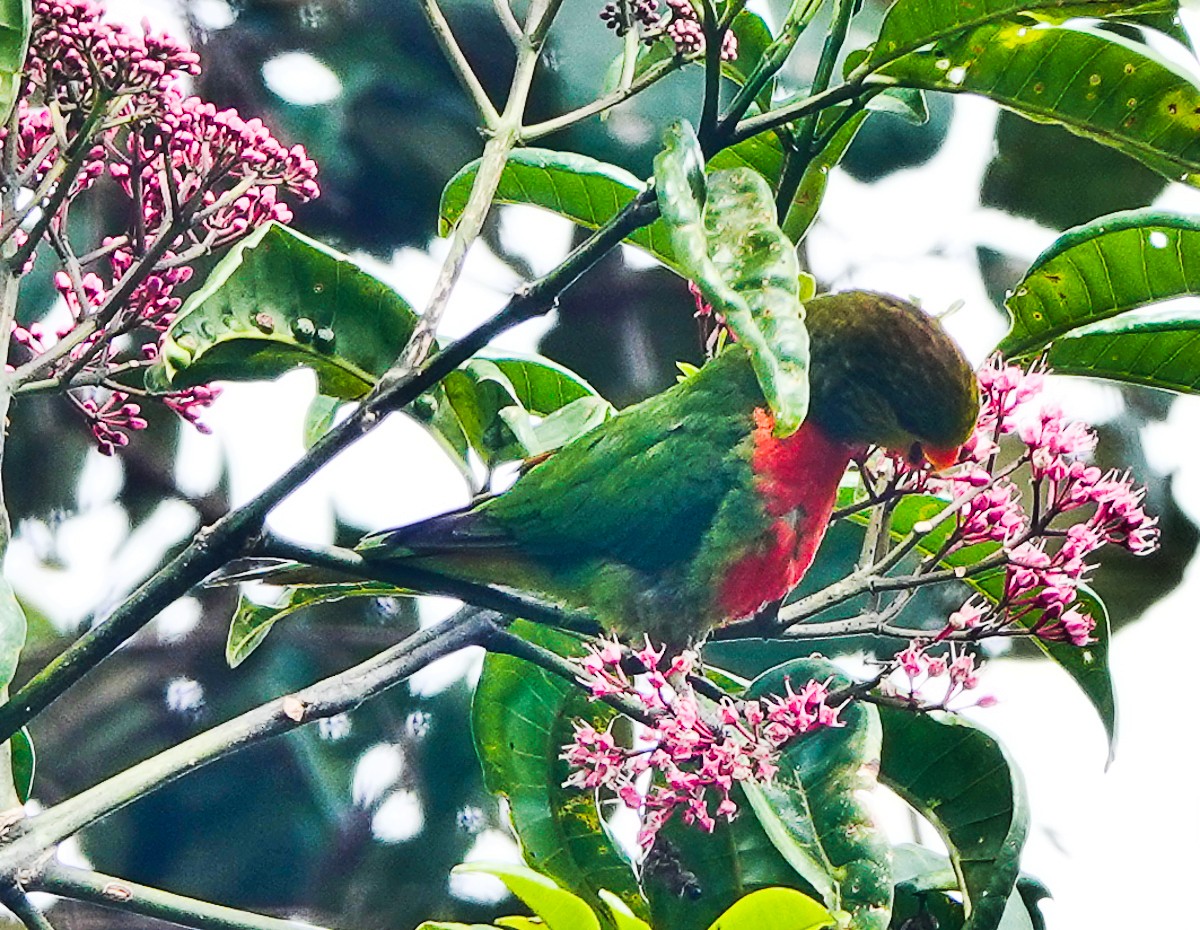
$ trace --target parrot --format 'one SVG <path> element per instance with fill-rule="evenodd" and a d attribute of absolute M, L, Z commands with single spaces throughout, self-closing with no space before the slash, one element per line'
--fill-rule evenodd
<path fill-rule="evenodd" d="M 850 291 L 812 298 L 804 303 L 810 346 L 808 414 L 796 432 L 779 438 L 746 348 L 735 342 L 671 388 L 623 410 L 525 470 L 508 489 L 451 512 L 363 537 L 356 550 L 365 560 L 419 568 L 461 580 L 517 590 L 564 607 L 585 611 L 616 635 L 684 645 L 699 643 L 717 626 L 749 617 L 788 594 L 813 563 L 835 505 L 839 484 L 851 461 L 878 445 L 940 470 L 953 465 L 979 414 L 979 392 L 972 366 L 938 321 L 910 303 L 878 292 Z M 276 583 L 304 582 L 305 566 L 289 563 L 255 576 Z"/>

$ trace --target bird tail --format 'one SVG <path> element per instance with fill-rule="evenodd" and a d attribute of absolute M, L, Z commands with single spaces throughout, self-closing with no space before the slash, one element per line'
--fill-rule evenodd
<path fill-rule="evenodd" d="M 259 582 L 282 586 L 305 587 L 349 583 L 355 580 L 345 574 L 328 569 L 280 559 L 266 558 L 244 558 L 232 561 L 205 580 L 205 586 L 214 587 L 229 586 L 245 582 Z"/>

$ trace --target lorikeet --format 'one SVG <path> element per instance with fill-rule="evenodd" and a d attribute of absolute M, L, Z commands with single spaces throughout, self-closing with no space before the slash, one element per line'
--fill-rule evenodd
<path fill-rule="evenodd" d="M 878 293 L 846 292 L 806 302 L 811 351 L 809 415 L 797 433 L 778 440 L 746 350 L 734 344 L 678 385 L 623 411 L 534 466 L 503 493 L 422 522 L 369 535 L 356 547 L 365 558 L 404 563 L 466 580 L 510 587 L 592 613 L 607 628 L 675 644 L 698 640 L 719 624 L 748 616 L 786 594 L 809 569 L 827 527 L 840 480 L 852 458 L 877 444 L 942 468 L 951 464 L 978 416 L 978 390 L 971 367 L 940 325 L 913 305 Z M 293 565 L 267 580 L 299 581 L 304 571 Z"/>

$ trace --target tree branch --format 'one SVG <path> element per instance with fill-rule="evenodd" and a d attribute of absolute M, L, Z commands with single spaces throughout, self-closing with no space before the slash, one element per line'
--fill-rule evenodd
<path fill-rule="evenodd" d="M 453 32 L 436 0 L 420 0 L 420 5 L 447 60 L 463 88 L 473 101 L 487 129 L 493 130 L 499 127 L 500 115 L 491 101 L 454 36 Z"/>
<path fill-rule="evenodd" d="M 147 580 L 101 622 L 68 648 L 0 707 L 0 741 L 8 738 L 150 621 L 160 611 L 231 558 L 245 553 L 250 539 L 258 533 L 268 512 L 333 458 L 379 424 L 388 413 L 401 409 L 485 346 L 494 337 L 512 326 L 550 311 L 560 294 L 632 231 L 653 221 L 659 215 L 653 192 L 648 190 L 631 200 L 612 220 L 577 247 L 558 267 L 514 296 L 497 315 L 431 358 L 416 370 L 382 384 L 345 420 L 322 437 L 308 453 L 255 498 L 198 533 L 192 543 Z"/>
<path fill-rule="evenodd" d="M 438 659 L 469 646 L 483 644 L 505 620 L 494 612 L 467 608 L 439 624 L 412 634 L 400 643 L 354 667 L 287 696 L 269 702 L 184 741 L 13 827 L 15 838 L 0 849 L 0 875 L 14 875 L 30 866 L 46 851 L 73 834 L 171 781 L 242 749 L 314 721 L 350 711 L 368 699 L 382 693 Z"/>
<path fill-rule="evenodd" d="M 10 881 L 0 885 L 0 901 L 17 917 L 27 930 L 54 930 L 53 926 L 44 915 L 29 899 L 23 887 L 14 881 Z"/>
<path fill-rule="evenodd" d="M 191 898 L 97 872 L 65 865 L 51 857 L 39 868 L 33 871 L 27 884 L 30 889 L 45 892 L 111 909 L 205 930 L 324 930 L 319 927 L 293 920 L 274 918 Z"/>

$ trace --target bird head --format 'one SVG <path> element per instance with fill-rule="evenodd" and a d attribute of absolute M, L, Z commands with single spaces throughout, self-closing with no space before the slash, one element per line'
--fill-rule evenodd
<path fill-rule="evenodd" d="M 969 437 L 979 412 L 979 390 L 971 365 L 938 321 L 908 302 L 886 295 L 864 291 L 849 291 L 814 298 L 805 302 L 811 345 L 809 417 L 833 438 L 847 443 L 878 445 L 905 454 L 915 465 L 926 460 L 939 470 L 955 463 L 960 445 Z"/>

